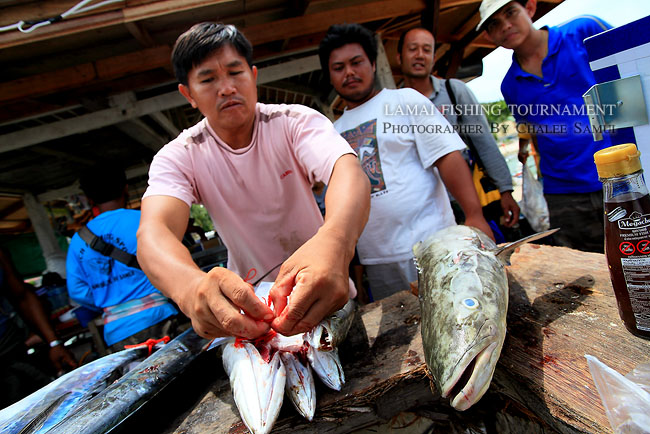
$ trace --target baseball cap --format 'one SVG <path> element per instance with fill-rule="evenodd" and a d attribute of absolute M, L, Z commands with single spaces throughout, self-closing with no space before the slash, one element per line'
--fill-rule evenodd
<path fill-rule="evenodd" d="M 480 31 L 484 23 L 495 13 L 504 6 L 514 0 L 483 0 L 479 8 L 479 12 L 481 20 L 476 28 L 477 31 Z"/>

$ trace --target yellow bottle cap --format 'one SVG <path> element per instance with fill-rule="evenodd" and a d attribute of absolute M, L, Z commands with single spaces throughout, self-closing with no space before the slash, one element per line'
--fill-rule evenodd
<path fill-rule="evenodd" d="M 600 178 L 608 178 L 625 176 L 641 170 L 641 165 L 639 157 L 640 153 L 634 143 L 627 143 L 606 148 L 599 151 L 594 154 L 594 161 L 597 167 L 597 171 Z"/>

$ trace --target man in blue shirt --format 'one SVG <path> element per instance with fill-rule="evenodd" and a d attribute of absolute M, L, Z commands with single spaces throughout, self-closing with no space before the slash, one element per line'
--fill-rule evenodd
<path fill-rule="evenodd" d="M 104 332 L 105 343 L 114 351 L 122 350 L 125 344 L 136 344 L 151 338 L 160 338 L 166 335 L 175 336 L 178 310 L 150 282 L 145 274 L 137 266 L 133 267 L 92 249 L 77 233 L 73 237 L 69 247 L 66 265 L 68 291 L 71 299 L 86 307 L 103 310 Z M 128 188 L 124 171 L 109 164 L 96 166 L 81 179 L 81 187 L 93 206 L 93 212 L 96 217 L 87 224 L 87 228 L 101 240 L 132 255 L 136 254 L 137 241 L 136 234 L 140 219 L 140 211 L 126 209 Z"/>
<path fill-rule="evenodd" d="M 596 82 L 589 65 L 583 39 L 611 28 L 608 24 L 593 16 L 580 16 L 559 26 L 536 29 L 531 22 L 536 9 L 536 1 L 483 0 L 480 9 L 481 21 L 476 30 L 486 30 L 488 37 L 497 45 L 514 50 L 512 64 L 501 85 L 503 95 L 519 125 L 519 131 L 536 135 L 545 196 L 549 207 L 551 227 L 562 228 L 554 237 L 558 244 L 577 249 L 602 253 L 604 247 L 602 189 L 593 160 L 593 153 L 611 145 L 608 137 L 598 142 L 594 141 L 582 95 Z M 520 148 L 520 159 L 524 162 L 528 153 Z"/>

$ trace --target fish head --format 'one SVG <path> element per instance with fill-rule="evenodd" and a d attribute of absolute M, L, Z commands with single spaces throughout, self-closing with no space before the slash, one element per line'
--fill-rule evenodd
<path fill-rule="evenodd" d="M 479 400 L 488 388 L 505 338 L 505 319 L 497 306 L 504 304 L 493 298 L 498 295 L 483 284 L 476 273 L 461 273 L 454 275 L 450 284 L 452 305 L 448 315 L 446 327 L 450 327 L 446 361 L 439 366 L 438 378 L 441 395 L 450 398 L 451 405 L 458 410 L 465 410 Z"/>
<path fill-rule="evenodd" d="M 507 279 L 503 262 L 494 255 L 495 243 L 480 232 L 466 226 L 456 226 L 440 231 L 423 244 L 414 248 L 419 268 L 419 293 L 422 317 L 422 334 L 426 363 L 442 396 L 450 399 L 451 405 L 458 410 L 467 409 L 480 399 L 489 386 L 505 339 L 508 292 Z"/>

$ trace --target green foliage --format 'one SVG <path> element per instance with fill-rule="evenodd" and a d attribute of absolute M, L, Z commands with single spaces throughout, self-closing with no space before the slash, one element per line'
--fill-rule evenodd
<path fill-rule="evenodd" d="M 212 221 L 206 209 L 202 205 L 192 204 L 190 211 L 190 217 L 195 219 L 195 224 L 199 226 L 206 232 L 214 230 L 214 226 Z"/>
<path fill-rule="evenodd" d="M 484 112 L 490 125 L 495 124 L 499 124 L 507 120 L 512 120 L 514 119 L 506 104 L 504 100 L 487 103 L 483 103 Z"/>

